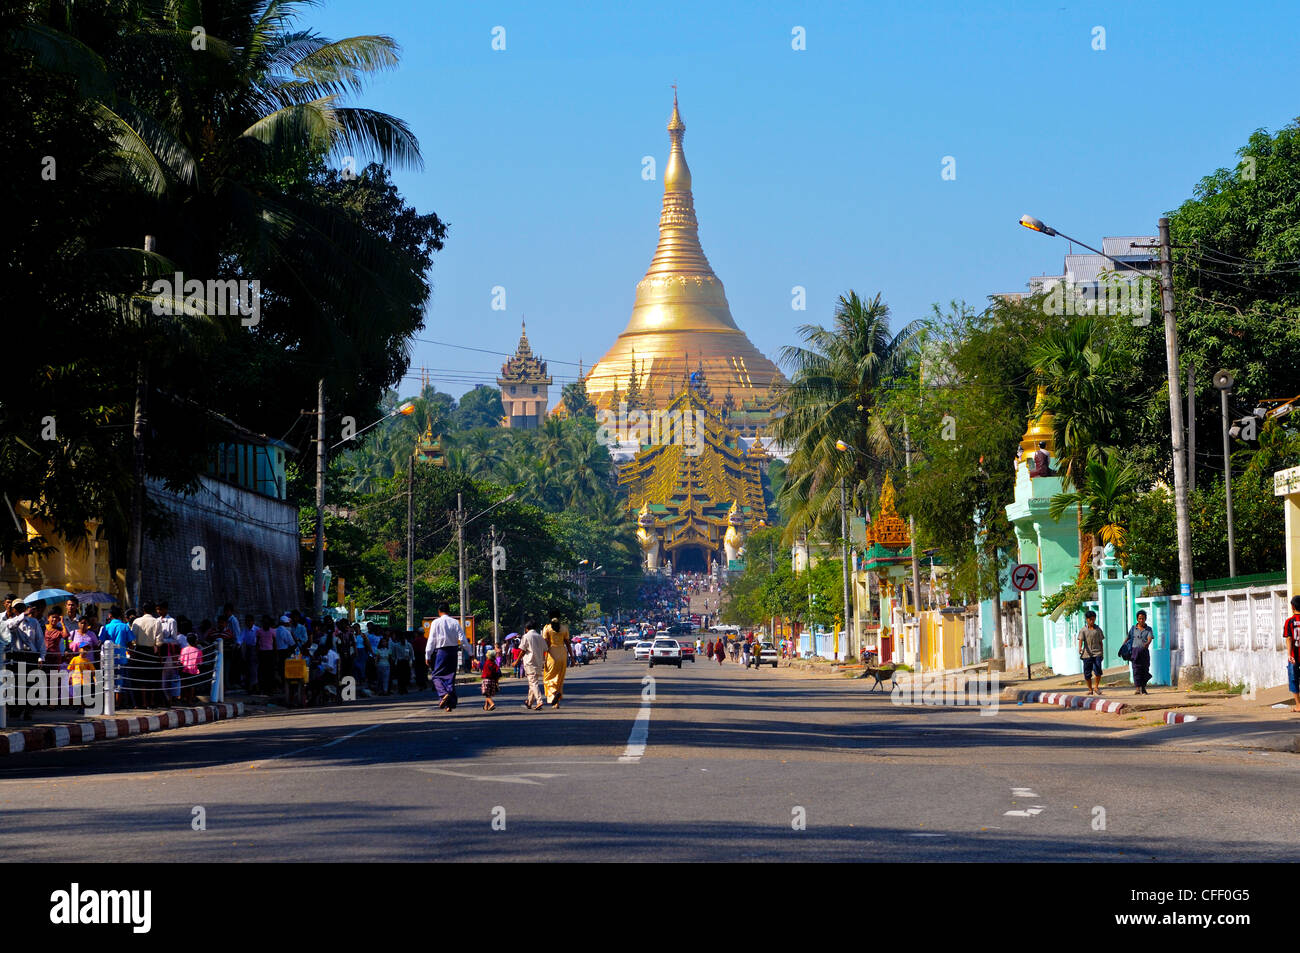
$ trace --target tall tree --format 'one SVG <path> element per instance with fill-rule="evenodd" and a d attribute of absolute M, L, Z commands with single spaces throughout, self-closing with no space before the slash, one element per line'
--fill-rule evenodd
<path fill-rule="evenodd" d="M 793 449 L 778 505 L 787 516 L 787 542 L 806 529 L 822 529 L 833 524 L 838 534 L 838 481 L 842 475 L 853 485 L 876 485 L 895 449 L 887 422 L 877 411 L 881 390 L 917 349 L 922 328 L 917 321 L 891 335 L 888 308 L 879 295 L 867 301 L 852 291 L 838 300 L 832 326 L 804 325 L 798 329 L 805 344 L 783 348 L 781 358 L 792 373 L 779 403 L 784 413 L 773 425 L 777 441 Z M 838 440 L 856 449 L 851 454 L 837 449 Z"/>

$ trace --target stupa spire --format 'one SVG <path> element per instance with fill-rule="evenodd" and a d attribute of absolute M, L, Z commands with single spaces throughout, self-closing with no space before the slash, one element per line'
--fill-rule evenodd
<path fill-rule="evenodd" d="M 674 91 L 673 109 L 667 128 L 670 139 L 670 151 L 663 175 L 664 192 L 659 227 L 660 235 L 658 247 L 646 274 L 647 278 L 662 275 L 701 275 L 716 279 L 699 242 L 698 225 L 693 203 L 691 174 L 685 157 L 683 144 L 685 128 Z"/>
<path fill-rule="evenodd" d="M 702 364 L 712 387 L 733 386 L 738 400 L 754 400 L 784 379 L 775 365 L 758 351 L 738 327 L 730 311 L 723 285 L 713 271 L 700 243 L 692 189 L 692 178 L 683 147 L 685 127 L 675 89 L 667 130 L 671 149 L 663 170 L 663 188 L 657 247 L 648 268 L 636 288 L 635 300 L 627 326 L 602 359 L 593 366 L 587 376 L 588 391 L 594 395 L 609 395 L 625 385 L 634 350 L 638 382 L 647 406 L 661 406 L 667 394 L 690 389 L 691 360 Z M 679 368 L 682 375 L 681 388 L 677 387 Z M 686 354 L 686 366 L 677 364 Z"/>

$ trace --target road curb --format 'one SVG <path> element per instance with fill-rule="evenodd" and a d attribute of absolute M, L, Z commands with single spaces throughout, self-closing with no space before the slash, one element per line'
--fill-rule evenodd
<path fill-rule="evenodd" d="M 237 702 L 173 709 L 159 715 L 93 719 L 53 726 L 42 726 L 13 731 L 0 732 L 0 755 L 16 754 L 27 751 L 45 750 L 131 736 L 238 717 L 244 714 L 244 703 Z"/>
<path fill-rule="evenodd" d="M 1033 691 L 1019 691 L 1017 695 L 1017 703 L 1038 703 L 1055 705 L 1066 708 L 1095 710 L 1112 714 L 1122 714 L 1130 710 L 1130 706 L 1124 702 L 1108 700 L 1098 696 L 1079 695 L 1059 692 Z"/>
<path fill-rule="evenodd" d="M 1164 723 L 1171 725 L 1199 721 L 1198 716 L 1194 714 L 1169 711 L 1165 713 Z"/>

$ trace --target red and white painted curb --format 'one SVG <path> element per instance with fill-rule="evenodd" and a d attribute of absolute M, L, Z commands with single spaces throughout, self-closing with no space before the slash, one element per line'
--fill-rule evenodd
<path fill-rule="evenodd" d="M 237 717 L 244 713 L 244 703 L 236 702 L 170 710 L 158 715 L 95 719 L 54 726 L 42 726 L 0 733 L 0 755 L 56 748 L 136 735 Z"/>
<path fill-rule="evenodd" d="M 1102 697 L 1053 692 L 1035 691 L 1023 691 L 1018 693 L 1018 701 L 1025 703 L 1036 703 L 1050 704 L 1068 708 L 1096 710 L 1107 713 L 1119 714 L 1128 710 L 1130 706 L 1120 701 L 1108 700 Z"/>
<path fill-rule="evenodd" d="M 1105 713 L 1120 714 L 1141 709 L 1133 709 L 1128 703 L 1112 700 L 1107 700 L 1098 696 L 1083 696 L 1065 693 L 1038 691 L 1023 691 L 1018 693 L 1018 702 L 1023 703 L 1034 703 L 1051 704 L 1067 708 L 1097 710 Z M 1169 725 L 1193 722 L 1199 720 L 1196 714 L 1167 711 L 1164 715 L 1164 722 Z"/>

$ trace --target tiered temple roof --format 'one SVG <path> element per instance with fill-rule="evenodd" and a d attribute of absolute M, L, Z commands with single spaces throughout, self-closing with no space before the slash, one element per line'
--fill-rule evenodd
<path fill-rule="evenodd" d="M 667 408 L 668 419 L 683 417 L 697 421 L 702 431 L 697 443 L 689 439 L 644 446 L 622 470 L 618 481 L 627 488 L 629 510 L 635 514 L 647 504 L 661 541 L 668 554 L 687 546 L 700 546 L 714 553 L 719 552 L 728 527 L 728 512 L 734 501 L 750 527 L 765 524 L 767 517 L 762 485 L 762 466 L 767 457 L 761 452 L 748 452 L 742 448 L 738 432 L 725 426 L 711 405 L 705 401 L 697 390 L 687 387 L 676 395 Z"/>

